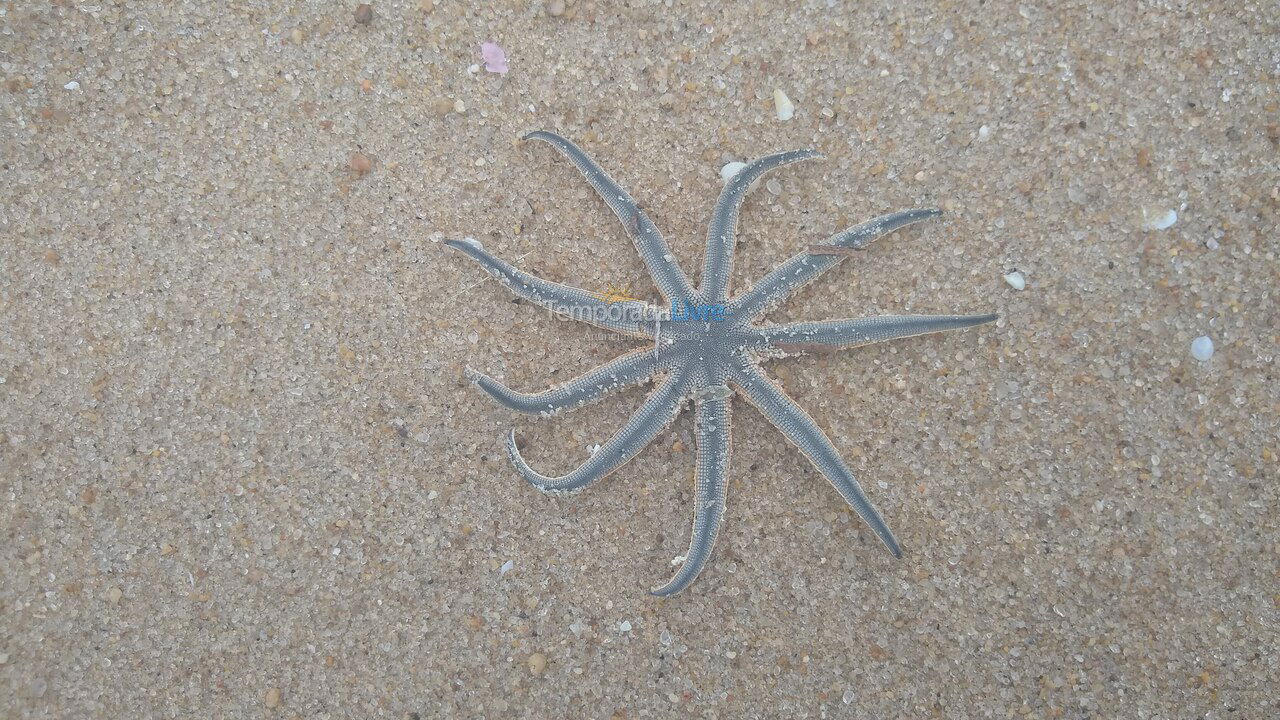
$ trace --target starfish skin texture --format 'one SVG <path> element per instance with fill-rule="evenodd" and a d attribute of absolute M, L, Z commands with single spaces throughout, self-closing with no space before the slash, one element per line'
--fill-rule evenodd
<path fill-rule="evenodd" d="M 650 591 L 657 596 L 674 595 L 689 586 L 708 562 L 724 514 L 730 455 L 731 396 L 738 394 L 758 409 L 812 463 L 896 557 L 902 557 L 898 542 L 822 429 L 759 365 L 761 360 L 858 346 L 993 322 L 997 315 L 955 316 L 892 315 L 827 321 L 756 325 L 752 322 L 809 282 L 875 240 L 903 226 L 941 215 L 938 209 L 916 209 L 888 214 L 849 228 L 789 259 L 740 296 L 728 298 L 739 211 L 750 188 L 766 173 L 791 163 L 821 157 L 815 150 L 797 150 L 769 155 L 751 162 L 726 182 L 709 225 L 700 286 L 696 288 L 675 261 L 660 233 L 639 205 L 578 146 L 554 133 L 539 130 L 522 138 L 547 142 L 574 164 L 621 221 L 669 308 L 660 308 L 636 299 L 619 300 L 537 278 L 493 256 L 473 239 L 446 241 L 449 246 L 471 257 L 517 296 L 548 309 L 612 331 L 647 339 L 650 343 L 543 393 L 517 393 L 493 378 L 468 368 L 467 378 L 511 410 L 547 416 L 587 404 L 625 386 L 660 378 L 628 422 L 576 469 L 557 477 L 537 473 L 522 458 L 513 429 L 507 436 L 507 451 L 518 472 L 535 488 L 553 494 L 573 493 L 592 485 L 630 461 L 671 424 L 691 398 L 694 407 L 697 450 L 692 540 L 679 571 L 665 584 Z"/>

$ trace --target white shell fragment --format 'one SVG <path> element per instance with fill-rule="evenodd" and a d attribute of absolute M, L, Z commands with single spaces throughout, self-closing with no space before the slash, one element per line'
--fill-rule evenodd
<path fill-rule="evenodd" d="M 1204 362 L 1209 360 L 1212 356 L 1214 352 L 1214 344 L 1211 338 L 1207 336 L 1201 336 L 1194 339 L 1191 345 L 1191 354 L 1197 361 Z"/>
<path fill-rule="evenodd" d="M 1025 276 L 1019 271 L 1015 269 L 1005 274 L 1003 278 L 1009 286 L 1018 291 L 1024 290 L 1026 286 Z"/>
<path fill-rule="evenodd" d="M 64 87 L 65 90 L 74 91 L 80 89 L 80 84 L 76 81 L 73 80 L 65 84 Z"/>
<path fill-rule="evenodd" d="M 794 105 L 784 91 L 779 88 L 775 88 L 773 95 L 773 99 L 777 117 L 781 121 L 786 121 L 791 119 L 794 114 Z"/>
<path fill-rule="evenodd" d="M 1172 226 L 1177 222 L 1178 216 L 1176 211 L 1172 209 L 1163 209 L 1156 207 L 1156 208 L 1143 208 L 1143 225 L 1144 229 L 1153 230 L 1165 230 Z"/>
<path fill-rule="evenodd" d="M 728 182 L 744 168 L 746 167 L 746 163 L 737 161 L 726 163 L 720 170 L 720 176 L 723 182 Z"/>
<path fill-rule="evenodd" d="M 514 560 L 507 560 L 501 567 L 499 571 L 500 576 L 505 575 L 513 569 L 514 565 Z"/>

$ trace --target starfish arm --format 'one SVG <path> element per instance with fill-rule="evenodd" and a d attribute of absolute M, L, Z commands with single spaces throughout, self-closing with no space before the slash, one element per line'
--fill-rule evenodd
<path fill-rule="evenodd" d="M 662 317 L 662 311 L 650 304 L 638 300 L 616 301 L 611 302 L 584 290 L 546 280 L 524 272 L 484 250 L 480 243 L 473 240 L 447 240 L 445 244 L 469 256 L 498 279 L 500 283 L 517 296 L 560 314 L 602 328 L 625 334 L 650 338 L 654 335 L 655 321 Z"/>
<path fill-rule="evenodd" d="M 743 359 L 732 368 L 732 379 L 748 400 L 804 454 L 897 557 L 902 557 L 899 544 L 881 515 L 871 503 L 829 439 L 813 419 L 772 380 L 751 361 Z"/>
<path fill-rule="evenodd" d="M 626 463 L 647 446 L 675 417 L 681 408 L 688 386 L 684 376 L 673 374 L 649 394 L 642 406 L 634 413 L 625 426 L 593 453 L 591 457 L 576 469 L 563 476 L 555 477 L 544 476 L 532 470 L 522 457 L 517 446 L 514 429 L 508 434 L 507 449 L 510 457 L 517 469 L 528 482 L 544 492 L 555 493 L 572 493 L 590 486 Z"/>
<path fill-rule="evenodd" d="M 621 188 L 593 159 L 574 143 L 554 133 L 543 131 L 535 131 L 523 136 L 524 140 L 536 139 L 547 142 L 572 162 L 621 221 L 659 290 L 668 301 L 674 298 L 688 299 L 693 296 L 691 284 L 675 260 L 657 228 L 626 191 Z"/>
<path fill-rule="evenodd" d="M 811 322 L 802 322 L 762 327 L 760 331 L 768 345 L 782 349 L 832 349 L 849 348 L 919 335 L 971 327 L 997 320 L 999 315 L 986 315 L 962 316 L 888 315 L 864 318 Z"/>
<path fill-rule="evenodd" d="M 470 368 L 465 369 L 467 377 L 502 405 L 517 411 L 532 414 L 550 415 L 580 407 L 623 387 L 644 381 L 652 376 L 659 368 L 659 355 L 651 348 L 635 350 L 544 392 L 528 394 L 516 392 L 494 379 Z"/>
<path fill-rule="evenodd" d="M 713 213 L 708 230 L 700 292 L 708 303 L 723 303 L 727 298 L 729 281 L 732 269 L 739 212 L 746 196 L 755 182 L 770 171 L 788 164 L 808 159 L 821 158 L 821 153 L 811 150 L 795 150 L 769 155 L 752 161 L 726 182 Z"/>
<path fill-rule="evenodd" d="M 697 443 L 697 464 L 695 472 L 695 503 L 691 543 L 679 571 L 664 585 L 651 591 L 653 595 L 668 596 L 680 592 L 695 580 L 707 563 L 716 540 L 725 508 L 731 440 L 730 434 L 731 402 L 729 397 L 697 400 L 695 420 Z"/>
<path fill-rule="evenodd" d="M 749 290 L 731 304 L 730 315 L 746 318 L 755 317 L 781 302 L 798 289 L 841 262 L 847 256 L 843 254 L 828 255 L 805 252 L 794 256 L 768 274 Z M 891 213 L 852 227 L 829 238 L 825 245 L 838 248 L 861 248 L 903 226 L 941 215 L 941 210 L 926 208 Z"/>

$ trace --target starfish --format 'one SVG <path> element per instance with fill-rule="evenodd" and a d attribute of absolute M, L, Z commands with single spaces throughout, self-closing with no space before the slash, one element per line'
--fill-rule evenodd
<path fill-rule="evenodd" d="M 517 411 L 545 416 L 580 407 L 623 387 L 661 378 L 629 421 L 575 470 L 557 477 L 539 474 L 524 461 L 513 429 L 506 437 L 507 452 L 519 473 L 537 489 L 554 494 L 574 493 L 594 484 L 632 459 L 662 432 L 692 398 L 695 413 L 696 461 L 692 540 L 680 568 L 668 582 L 650 592 L 666 597 L 687 588 L 707 564 L 725 511 L 730 454 L 731 397 L 737 393 L 753 405 L 801 451 L 897 558 L 902 556 L 899 543 L 819 425 L 760 368 L 760 360 L 858 346 L 993 322 L 997 315 L 955 316 L 892 315 L 813 322 L 756 325 L 753 321 L 812 280 L 877 239 L 906 225 L 942 214 L 938 209 L 914 209 L 885 215 L 847 229 L 789 259 L 740 296 L 728 298 L 739 211 L 752 185 L 771 169 L 822 156 L 809 149 L 767 155 L 746 165 L 728 180 L 718 200 L 709 227 L 700 285 L 696 289 L 672 256 L 662 236 L 641 207 L 578 146 L 553 132 L 535 131 L 522 138 L 545 141 L 571 161 L 620 220 L 670 309 L 634 299 L 601 295 L 535 277 L 490 254 L 475 239 L 451 240 L 445 244 L 470 256 L 514 294 L 537 305 L 611 331 L 647 339 L 651 342 L 543 393 L 519 393 L 492 378 L 467 367 L 466 377 L 504 406 Z"/>

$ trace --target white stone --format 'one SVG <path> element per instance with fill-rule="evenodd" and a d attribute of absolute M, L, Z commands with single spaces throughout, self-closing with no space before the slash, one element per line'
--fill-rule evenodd
<path fill-rule="evenodd" d="M 1014 289 L 1020 291 L 1025 289 L 1026 285 L 1026 281 L 1024 276 L 1019 270 L 1012 270 L 1003 276 L 1003 277 L 1007 284 Z"/>
<path fill-rule="evenodd" d="M 1194 339 L 1191 345 L 1191 353 L 1194 358 L 1201 362 L 1208 361 L 1212 356 L 1214 352 L 1214 344 L 1211 338 L 1207 336 L 1201 336 Z"/>

